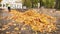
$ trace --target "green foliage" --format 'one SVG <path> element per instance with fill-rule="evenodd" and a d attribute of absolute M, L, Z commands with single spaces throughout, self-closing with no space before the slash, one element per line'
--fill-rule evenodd
<path fill-rule="evenodd" d="M 33 5 L 33 7 L 37 7 L 38 1 L 39 0 L 31 0 L 31 1 Z"/>
<path fill-rule="evenodd" d="M 39 0 L 23 0 L 22 3 L 23 1 L 23 6 L 27 6 L 25 7 L 31 8 L 33 5 L 33 7 L 37 7 L 38 1 Z"/>
<path fill-rule="evenodd" d="M 53 8 L 55 0 L 43 0 L 44 6 L 49 8 Z"/>
<path fill-rule="evenodd" d="M 2 5 L 3 4 L 0 4 L 0 8 Z"/>
<path fill-rule="evenodd" d="M 29 8 L 33 7 L 37 7 L 38 2 L 40 2 L 40 0 L 23 0 L 23 6 L 29 7 Z M 55 0 L 42 0 L 41 3 L 42 1 L 42 6 L 48 7 L 49 8 L 53 8 L 54 6 L 54 4 Z"/>
<path fill-rule="evenodd" d="M 23 6 L 25 6 L 30 8 L 31 6 L 31 1 L 29 0 L 23 0 Z"/>
<path fill-rule="evenodd" d="M 56 9 L 60 10 L 60 0 L 56 0 L 55 9 Z"/>

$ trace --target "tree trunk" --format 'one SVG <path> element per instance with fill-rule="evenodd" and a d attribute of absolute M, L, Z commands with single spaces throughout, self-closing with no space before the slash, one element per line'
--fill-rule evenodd
<path fill-rule="evenodd" d="M 60 0 L 56 0 L 55 9 L 60 9 Z"/>
<path fill-rule="evenodd" d="M 44 6 L 43 5 L 43 1 L 41 0 L 40 1 L 40 7 Z"/>
<path fill-rule="evenodd" d="M 2 0 L 0 0 L 1 3 Z"/>

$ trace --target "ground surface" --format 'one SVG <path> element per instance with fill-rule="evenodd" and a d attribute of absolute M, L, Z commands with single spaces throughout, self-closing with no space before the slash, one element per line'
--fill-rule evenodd
<path fill-rule="evenodd" d="M 7 27 L 10 28 L 2 31 L 1 32 L 1 28 L 4 28 L 2 26 L 6 25 L 11 22 L 13 21 L 11 20 L 2 19 L 0 18 L 0 34 L 6 34 L 7 31 L 7 33 L 12 32 L 12 34 L 20 34 L 20 33 L 23 34 L 37 34 L 35 32 L 31 30 L 29 26 L 24 26 L 28 29 L 27 30 L 23 30 L 19 29 L 22 31 L 17 31 L 13 29 L 16 27 L 23 28 L 23 24 L 19 25 L 18 23 L 16 26 L 11 25 L 13 26 L 6 26 L 7 29 Z M 41 9 L 37 10 L 39 9 L 33 9 L 39 12 L 41 12 L 52 16 L 57 18 L 56 22 L 57 26 L 59 29 L 59 30 L 55 31 L 57 32 L 47 33 L 42 33 L 38 32 L 38 34 L 60 34 L 60 16 L 60 11 L 56 11 L 53 9 Z M 0 10 L 0 17 L 2 16 L 3 17 L 11 15 L 7 12 L 5 12 L 5 10 Z M 16 24 L 15 22 L 14 24 Z M 14 33 L 14 32 L 15 32 L 16 33 Z"/>

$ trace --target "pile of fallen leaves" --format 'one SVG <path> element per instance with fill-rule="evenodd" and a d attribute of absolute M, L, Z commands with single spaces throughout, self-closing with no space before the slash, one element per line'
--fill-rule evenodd
<path fill-rule="evenodd" d="M 56 18 L 50 16 L 45 14 L 38 13 L 38 12 L 33 10 L 29 10 L 24 12 L 23 13 L 15 10 L 13 10 L 9 13 L 13 15 L 9 17 L 6 19 L 11 19 L 19 24 L 20 23 L 24 23 L 23 27 L 24 26 L 29 25 L 33 31 L 48 32 L 51 32 L 56 30 L 57 28 L 56 29 L 56 24 L 54 23 L 56 20 Z"/>

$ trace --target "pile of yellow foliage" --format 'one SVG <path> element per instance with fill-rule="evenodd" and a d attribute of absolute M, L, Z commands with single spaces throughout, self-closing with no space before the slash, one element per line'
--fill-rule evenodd
<path fill-rule="evenodd" d="M 51 32 L 56 30 L 56 25 L 54 23 L 56 19 L 56 18 L 50 16 L 45 14 L 41 14 L 33 10 L 29 10 L 24 12 L 23 13 L 15 10 L 13 10 L 9 13 L 13 15 L 13 16 L 8 17 L 7 19 L 11 19 L 16 22 L 18 22 L 18 25 L 20 23 L 24 23 L 24 26 L 29 25 L 32 29 L 34 31 L 47 32 Z"/>

